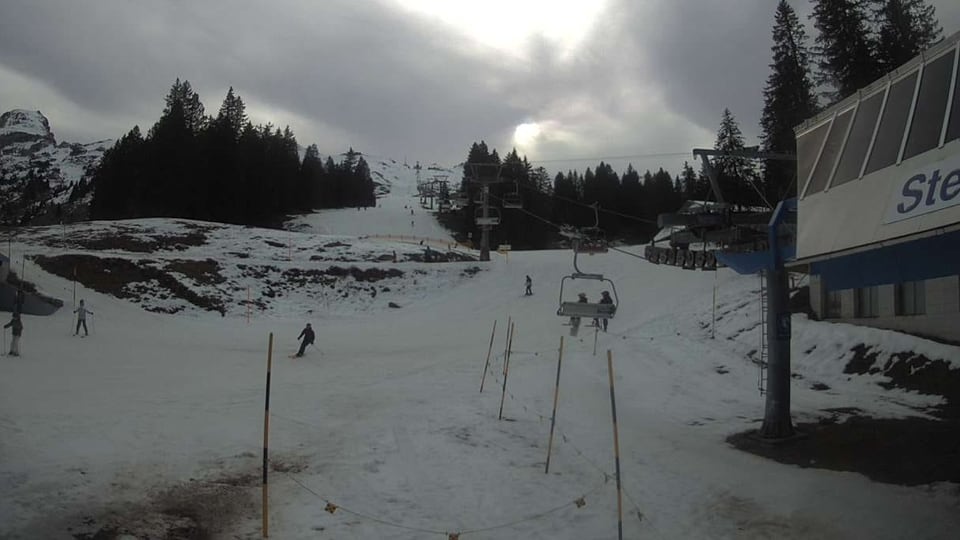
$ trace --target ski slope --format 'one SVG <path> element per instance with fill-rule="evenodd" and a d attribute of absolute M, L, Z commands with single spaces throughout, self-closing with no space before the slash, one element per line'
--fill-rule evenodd
<path fill-rule="evenodd" d="M 517 252 L 483 263 L 363 262 L 402 269 L 408 284 L 401 309 L 343 299 L 339 308 L 304 310 L 307 295 L 269 304 L 247 321 L 242 309 L 153 314 L 134 302 L 78 288 L 93 314 L 90 337 L 72 336 L 72 284 L 26 261 L 25 272 L 43 291 L 67 300 L 67 306 L 51 317 L 26 317 L 21 358 L 0 358 L 0 538 L 88 538 L 98 532 L 121 538 L 164 538 L 198 526 L 215 538 L 260 538 L 260 489 L 268 335 L 274 333 L 270 402 L 270 537 L 288 539 L 448 538 L 450 532 L 466 539 L 572 539 L 617 538 L 617 503 L 607 350 L 613 358 L 626 538 L 952 538 L 960 527 L 955 484 L 908 487 L 877 483 L 857 474 L 784 465 L 735 450 L 724 441 L 729 434 L 759 426 L 764 402 L 756 390 L 756 366 L 747 359 L 758 341 L 757 278 L 665 268 L 616 252 L 580 259 L 583 271 L 600 272 L 615 282 L 621 304 L 607 334 L 585 328 L 573 339 L 556 313 L 561 278 L 573 270 L 570 251 Z M 875 377 L 843 375 L 844 356 L 851 343 L 883 341 L 923 351 L 932 358 L 958 358 L 958 349 L 876 330 L 813 322 L 795 315 L 793 408 L 795 421 L 820 418 L 828 408 L 853 407 L 885 418 L 920 415 L 939 398 L 880 388 Z M 376 209 L 326 211 L 297 219 L 297 232 L 256 230 L 263 238 L 303 245 L 324 241 L 324 235 L 389 236 L 408 226 L 412 237 L 450 238 L 419 206 L 414 193 L 397 185 Z M 268 245 L 247 243 L 251 229 L 226 227 L 196 251 L 233 266 L 231 251 L 242 248 L 253 259 L 282 259 Z M 23 232 L 12 244 L 14 260 L 51 251 L 40 230 Z M 544 472 L 561 337 L 564 341 L 556 426 L 549 475 Z M 411 242 L 368 238 L 349 249 L 377 254 L 411 248 Z M 303 358 L 291 359 L 305 322 L 313 322 L 318 342 Z M 516 324 L 504 386 L 505 329 L 509 318 Z M 497 325 L 483 392 L 479 392 L 493 326 Z M 533 277 L 534 296 L 523 297 L 524 275 Z M 569 291 L 598 298 L 600 288 L 577 287 Z M 284 265 L 325 265 L 295 256 Z M 117 256 L 163 257 L 159 254 L 110 253 Z M 463 272 L 477 265 L 483 269 L 466 279 Z M 828 384 L 830 391 L 812 390 L 815 382 Z M 99 221 L 82 227 L 122 226 Z M 716 327 L 712 298 L 717 291 Z"/>

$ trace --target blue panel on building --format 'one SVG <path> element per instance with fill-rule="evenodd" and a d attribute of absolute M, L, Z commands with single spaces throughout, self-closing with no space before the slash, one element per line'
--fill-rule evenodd
<path fill-rule="evenodd" d="M 829 291 L 858 288 L 887 284 L 923 280 L 960 274 L 960 230 L 949 233 L 932 236 L 872 250 L 817 262 L 811 264 L 811 274 L 820 275 L 825 289 Z"/>

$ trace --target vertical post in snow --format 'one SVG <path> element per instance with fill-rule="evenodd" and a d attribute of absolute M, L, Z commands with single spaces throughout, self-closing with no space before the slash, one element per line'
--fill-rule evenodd
<path fill-rule="evenodd" d="M 502 420 L 502 416 L 505 398 L 510 356 L 510 352 L 515 328 L 515 324 L 511 323 L 508 333 L 509 334 L 508 341 L 507 351 L 505 355 L 502 390 L 502 392 L 498 420 Z"/>
<path fill-rule="evenodd" d="M 251 311 L 251 297 L 250 288 L 248 285 L 247 290 L 247 296 L 246 311 L 247 325 L 251 324 L 250 323 Z"/>
<path fill-rule="evenodd" d="M 715 339 L 716 311 L 717 282 L 718 278 L 718 274 L 719 270 L 715 268 L 714 273 L 715 279 L 713 287 L 712 319 L 711 330 L 711 339 Z"/>
<path fill-rule="evenodd" d="M 262 469 L 262 518 L 263 522 L 262 527 L 262 537 L 269 537 L 268 526 L 268 452 L 269 428 L 269 409 L 272 361 L 273 335 L 272 331 L 269 335 L 267 366 L 265 407 L 264 426 L 263 458 Z"/>
<path fill-rule="evenodd" d="M 507 333 L 505 337 L 505 341 L 504 354 L 503 356 L 504 360 L 504 372 L 505 370 L 505 366 L 509 344 L 510 339 L 512 330 L 512 317 L 508 317 Z"/>
<path fill-rule="evenodd" d="M 593 348 L 593 356 L 596 356 L 596 350 L 598 338 L 599 328 L 595 326 L 595 336 Z"/>
<path fill-rule="evenodd" d="M 77 268 L 75 264 L 73 271 L 73 304 L 75 308 L 76 306 L 76 292 L 77 272 Z"/>
<path fill-rule="evenodd" d="M 495 333 L 497 321 L 495 319 L 494 323 L 488 348 L 488 353 L 486 357 L 485 367 L 484 367 L 482 380 L 480 388 L 480 392 L 482 393 L 485 381 L 485 377 L 488 370 L 491 355 L 492 351 L 492 347 L 494 340 Z"/>
<path fill-rule="evenodd" d="M 548 443 L 548 453 L 545 468 L 545 474 L 548 474 L 552 450 L 552 445 L 555 423 L 558 400 L 560 377 L 564 343 L 564 336 L 560 335 L 560 346 L 559 350 L 557 372 L 553 405 L 551 420 L 550 433 Z"/>
<path fill-rule="evenodd" d="M 614 385 L 614 379 L 612 363 L 612 352 L 608 349 L 607 354 L 611 404 L 614 441 L 615 465 L 617 492 L 618 526 L 618 540 L 623 540 L 622 513 L 622 495 L 620 467 L 619 442 L 617 424 L 616 407 Z"/>

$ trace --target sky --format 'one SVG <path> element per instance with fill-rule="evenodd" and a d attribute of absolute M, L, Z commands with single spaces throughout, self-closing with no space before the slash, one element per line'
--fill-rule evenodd
<path fill-rule="evenodd" d="M 446 540 L 456 530 L 463 540 L 616 538 L 618 485 L 622 490 L 624 539 L 852 539 L 953 538 L 960 525 L 956 482 L 893 485 L 859 473 L 830 470 L 826 459 L 800 468 L 736 450 L 725 438 L 760 426 L 766 397 L 757 391 L 758 277 L 657 266 L 615 250 L 580 262 L 614 282 L 618 306 L 607 332 L 594 332 L 583 319 L 577 337 L 556 313 L 558 300 L 584 291 L 595 300 L 607 282 L 562 279 L 573 270 L 569 250 L 494 252 L 490 262 L 421 263 L 423 234 L 444 240 L 434 216 L 418 208 L 406 238 L 365 237 L 373 232 L 393 233 L 410 219 L 407 206 L 419 206 L 410 169 L 383 167 L 392 189 L 376 208 L 329 210 L 297 217 L 299 232 L 156 218 L 22 228 L 12 245 L 13 261 L 39 290 L 66 303 L 52 316 L 24 315 L 20 357 L 0 357 L 0 539 L 127 537 L 186 538 L 184 515 L 200 521 L 215 538 L 260 539 L 263 447 L 268 445 L 269 537 L 287 540 L 353 539 Z M 868 349 L 876 366 L 905 350 L 957 367 L 959 348 L 891 331 L 794 316 L 792 322 L 790 406 L 793 422 L 814 440 L 826 439 L 812 424 L 842 423 L 852 417 L 927 417 L 943 397 L 887 386 L 892 367 L 860 374 L 843 373 L 857 343 Z M 66 253 L 126 260 L 164 271 L 194 294 L 223 301 L 225 315 L 193 305 L 155 279 L 127 284 L 123 300 L 43 271 L 35 256 Z M 190 246 L 163 243 L 149 253 L 89 249 L 91 239 L 128 238 L 128 245 L 189 236 L 200 241 Z M 89 336 L 74 338 L 73 290 L 88 310 Z M 302 358 L 291 358 L 306 322 L 315 328 L 317 340 Z M 318 273 L 345 265 L 368 271 L 369 281 Z M 268 421 L 264 421 L 268 336 L 273 336 Z M 219 263 L 209 275 L 190 271 L 188 262 L 208 260 L 214 252 Z M 522 295 L 525 274 L 533 277 L 533 296 Z M 948 474 L 941 461 L 920 474 Z M 612 430 L 612 407 L 616 408 L 617 451 Z M 926 443 L 938 444 L 936 425 Z"/>
<path fill-rule="evenodd" d="M 0 5 L 0 110 L 22 108 L 43 111 L 59 140 L 80 142 L 119 137 L 136 124 L 146 131 L 159 117 L 167 91 L 177 77 L 189 80 L 210 113 L 216 113 L 230 85 L 244 99 L 251 121 L 291 127 L 302 145 L 316 143 L 324 155 L 352 148 L 377 156 L 451 166 L 464 160 L 472 142 L 483 140 L 503 154 L 513 148 L 550 171 L 585 168 L 605 159 L 621 171 L 629 161 L 640 170 L 662 166 L 675 173 L 694 147 L 712 147 L 723 109 L 730 108 L 750 145 L 757 142 L 763 87 L 768 73 L 775 0 L 672 1 L 595 0 L 588 2 L 537 0 L 492 0 L 482 3 L 444 0 L 210 1 L 103 0 L 96 2 L 9 0 Z M 960 30 L 960 5 L 953 0 L 932 0 L 946 36 Z M 791 2 L 806 22 L 810 2 Z"/>

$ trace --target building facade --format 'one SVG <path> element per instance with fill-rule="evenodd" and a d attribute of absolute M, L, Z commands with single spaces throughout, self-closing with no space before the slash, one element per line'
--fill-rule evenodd
<path fill-rule="evenodd" d="M 960 342 L 960 33 L 956 33 L 864 89 L 797 127 L 799 201 L 798 205 L 797 260 L 790 267 L 810 274 L 812 308 L 820 318 L 893 329 Z"/>

